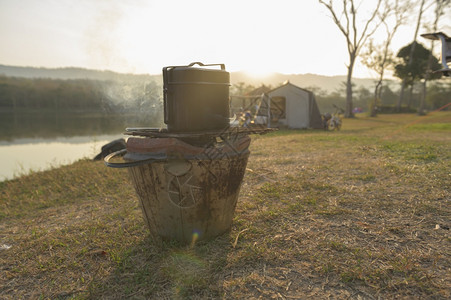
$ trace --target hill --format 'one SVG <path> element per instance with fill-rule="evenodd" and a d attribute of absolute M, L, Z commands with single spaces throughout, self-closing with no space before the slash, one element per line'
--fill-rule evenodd
<path fill-rule="evenodd" d="M 106 80 L 119 81 L 139 81 L 150 80 L 158 80 L 160 76 L 159 75 L 139 74 L 133 74 L 119 73 L 107 70 L 94 70 L 74 67 L 56 68 L 44 68 L 12 66 L 0 65 L 0 75 L 11 77 L 34 78 L 59 79 L 86 79 L 108 81 Z"/>
<path fill-rule="evenodd" d="M 125 81 L 146 81 L 151 80 L 161 84 L 163 79 L 161 74 L 129 74 L 121 73 L 105 70 L 92 70 L 88 69 L 71 67 L 61 68 L 45 68 L 25 67 L 0 65 L 0 75 L 12 77 L 37 78 L 64 79 L 85 79 L 102 80 Z M 342 82 L 346 81 L 346 76 L 328 76 L 313 74 L 288 74 L 274 73 L 265 77 L 256 77 L 249 75 L 244 72 L 231 72 L 231 83 L 235 84 L 239 82 L 244 82 L 256 86 L 263 84 L 275 87 L 288 80 L 294 84 L 304 88 L 312 87 L 316 86 L 328 92 L 341 88 Z M 355 86 L 363 86 L 366 88 L 372 88 L 374 80 L 367 78 L 354 78 Z"/>
<path fill-rule="evenodd" d="M 329 93 L 341 88 L 343 82 L 346 82 L 346 76 L 327 76 L 315 74 L 287 74 L 275 73 L 265 77 L 257 78 L 250 76 L 243 72 L 236 72 L 231 74 L 232 83 L 243 82 L 256 86 L 260 86 L 261 84 L 270 85 L 273 87 L 277 87 L 282 83 L 288 80 L 292 83 L 302 88 L 317 87 L 321 88 Z M 363 86 L 368 89 L 372 89 L 375 80 L 367 78 L 353 78 L 354 82 L 356 86 Z"/>

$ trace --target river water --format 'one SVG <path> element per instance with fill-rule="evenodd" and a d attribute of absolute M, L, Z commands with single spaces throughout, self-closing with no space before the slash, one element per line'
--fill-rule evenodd
<path fill-rule="evenodd" d="M 102 145 L 122 137 L 126 127 L 162 127 L 162 122 L 158 119 L 151 120 L 133 115 L 129 116 L 123 115 L 75 114 L 36 113 L 22 114 L 2 113 L 0 117 L 0 181 L 11 179 L 15 177 L 27 174 L 31 171 L 40 171 L 72 163 L 83 158 L 91 159 L 100 152 Z"/>

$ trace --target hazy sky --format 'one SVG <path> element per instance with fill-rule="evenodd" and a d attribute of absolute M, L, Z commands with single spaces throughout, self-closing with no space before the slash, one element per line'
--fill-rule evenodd
<path fill-rule="evenodd" d="M 65 67 L 70 66 L 122 72 L 160 74 L 163 66 L 184 65 L 194 61 L 209 63 L 225 63 L 228 71 L 244 70 L 255 73 L 274 72 L 287 73 L 314 73 L 326 75 L 345 75 L 348 56 L 344 38 L 323 7 L 315 0 L 221 0 L 126 0 L 0 0 L 0 64 L 23 66 L 48 67 Z M 415 21 L 411 20 L 410 26 L 405 26 L 395 38 L 393 48 L 397 50 L 412 41 Z M 451 15 L 442 17 L 441 27 L 451 35 Z M 371 73 L 358 65 L 354 73 L 356 77 L 369 77 Z M 376 1 L 366 0 L 366 4 Z M 420 37 L 419 42 L 427 42 Z"/>

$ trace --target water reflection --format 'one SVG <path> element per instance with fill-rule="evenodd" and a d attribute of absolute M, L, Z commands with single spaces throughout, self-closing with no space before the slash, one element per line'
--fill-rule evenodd
<path fill-rule="evenodd" d="M 10 179 L 27 173 L 31 170 L 36 171 L 71 163 L 82 158 L 93 158 L 100 150 L 104 144 L 121 137 L 126 127 L 162 127 L 161 118 L 150 118 L 144 115 L 111 115 L 89 114 L 67 114 L 23 113 L 21 114 L 0 114 L 0 167 L 0 180 Z"/>
<path fill-rule="evenodd" d="M 0 141 L 12 141 L 19 138 L 47 138 L 95 135 L 110 134 L 123 132 L 126 127 L 159 127 L 163 126 L 162 118 L 158 115 L 138 114 L 133 114 L 111 115 L 96 113 L 2 113 L 0 116 Z"/>
<path fill-rule="evenodd" d="M 0 165 L 2 166 L 0 170 L 0 180 L 11 179 L 17 176 L 29 173 L 30 170 L 37 171 L 49 169 L 49 168 L 72 163 L 82 158 L 93 158 L 100 150 L 102 146 L 112 140 L 122 137 L 121 133 L 116 135 L 88 136 L 83 137 L 79 136 L 66 138 L 44 139 L 37 138 L 35 139 L 18 139 L 11 143 L 7 144 L 0 141 Z"/>

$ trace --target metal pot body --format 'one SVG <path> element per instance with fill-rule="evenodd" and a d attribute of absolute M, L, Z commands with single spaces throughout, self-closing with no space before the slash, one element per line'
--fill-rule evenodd
<path fill-rule="evenodd" d="M 230 75 L 225 69 L 224 64 L 212 65 L 205 65 L 200 63 L 193 63 L 187 66 L 173 66 L 163 68 L 164 94 L 164 120 L 170 132 L 189 132 L 221 130 L 229 126 L 229 97 Z M 220 66 L 220 69 L 200 68 L 193 66 L 196 64 L 203 66 Z"/>

